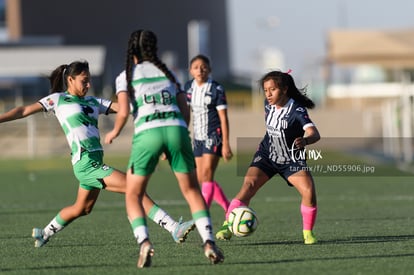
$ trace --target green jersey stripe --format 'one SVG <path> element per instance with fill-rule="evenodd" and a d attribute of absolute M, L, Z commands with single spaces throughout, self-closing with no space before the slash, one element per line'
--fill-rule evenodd
<path fill-rule="evenodd" d="M 132 81 L 132 86 L 135 86 L 139 84 L 146 83 L 152 83 L 162 81 L 168 80 L 169 79 L 165 76 L 160 76 L 162 77 L 145 78 L 143 78 L 137 79 Z"/>
<path fill-rule="evenodd" d="M 93 117 L 78 113 L 71 116 L 67 117 L 67 122 L 70 126 L 72 128 L 76 128 L 82 126 L 87 126 L 85 127 L 92 126 L 97 127 L 98 123 L 98 121 L 94 118 Z"/>

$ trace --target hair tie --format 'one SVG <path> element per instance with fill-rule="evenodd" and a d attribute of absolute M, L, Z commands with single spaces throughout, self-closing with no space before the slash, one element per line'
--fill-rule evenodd
<path fill-rule="evenodd" d="M 138 44 L 141 56 L 142 56 L 144 51 L 142 43 L 143 42 L 143 38 L 145 31 L 146 30 L 142 30 L 140 33 L 138 41 Z"/>
<path fill-rule="evenodd" d="M 67 63 L 66 65 L 65 63 L 64 68 L 62 72 L 63 86 L 64 88 L 66 85 L 65 78 L 65 74 L 68 67 Z"/>
<path fill-rule="evenodd" d="M 290 69 L 289 68 L 287 72 L 284 73 L 289 74 L 293 71 Z"/>

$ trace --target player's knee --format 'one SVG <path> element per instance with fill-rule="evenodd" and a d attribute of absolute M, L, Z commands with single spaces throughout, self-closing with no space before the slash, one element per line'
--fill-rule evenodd
<path fill-rule="evenodd" d="M 302 193 L 302 198 L 307 201 L 313 205 L 316 204 L 316 196 L 313 188 L 306 188 L 302 190 L 301 195 Z"/>
<path fill-rule="evenodd" d="M 200 178 L 201 182 L 209 182 L 213 180 L 213 174 L 211 173 L 203 173 Z"/>

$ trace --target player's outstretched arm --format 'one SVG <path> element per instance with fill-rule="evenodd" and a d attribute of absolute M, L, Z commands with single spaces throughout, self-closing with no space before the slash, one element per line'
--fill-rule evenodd
<path fill-rule="evenodd" d="M 10 121 L 26 117 L 35 113 L 40 112 L 44 109 L 43 108 L 42 105 L 38 102 L 37 102 L 30 105 L 16 107 L 7 112 L 0 115 L 0 123 L 7 122 L 5 121 Z"/>

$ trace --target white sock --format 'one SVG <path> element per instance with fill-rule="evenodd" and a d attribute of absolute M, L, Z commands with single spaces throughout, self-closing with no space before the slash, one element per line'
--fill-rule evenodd
<path fill-rule="evenodd" d="M 150 210 L 148 217 L 156 223 L 161 227 L 165 229 L 171 233 L 174 231 L 178 224 L 171 216 L 157 205 L 154 205 Z"/>
<path fill-rule="evenodd" d="M 133 231 L 135 238 L 136 239 L 138 244 L 140 244 L 146 239 L 148 239 L 148 231 L 146 226 L 137 226 Z"/>
<path fill-rule="evenodd" d="M 202 240 L 204 244 L 207 240 L 214 241 L 212 225 L 210 215 L 209 217 L 208 211 L 200 211 L 196 213 L 195 212 L 195 216 L 193 213 L 193 218 L 200 236 Z"/>
<path fill-rule="evenodd" d="M 48 239 L 55 234 L 63 229 L 67 223 L 61 218 L 60 218 L 59 214 L 43 229 L 44 233 L 44 239 Z"/>
<path fill-rule="evenodd" d="M 134 236 L 137 241 L 138 244 L 140 245 L 144 240 L 149 238 L 148 230 L 146 225 L 146 221 L 145 218 L 141 217 L 137 217 L 139 218 L 136 218 L 130 222 L 132 227 Z"/>

